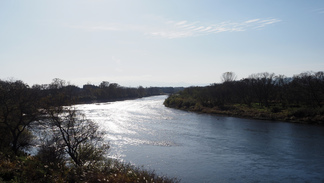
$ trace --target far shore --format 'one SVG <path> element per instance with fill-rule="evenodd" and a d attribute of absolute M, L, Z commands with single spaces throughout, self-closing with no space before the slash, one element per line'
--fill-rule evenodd
<path fill-rule="evenodd" d="M 183 107 L 179 108 L 174 106 L 167 106 L 166 104 L 166 107 L 174 108 L 176 109 L 193 112 L 205 114 L 210 114 L 226 116 L 242 118 L 261 120 L 277 121 L 295 123 L 303 124 L 324 125 L 324 117 L 319 115 L 310 117 L 301 117 L 299 118 L 295 116 L 289 116 L 288 113 L 289 111 L 287 110 L 275 113 L 273 113 L 266 109 L 260 109 L 250 108 L 238 106 L 231 106 L 223 107 L 227 109 L 221 109 L 217 107 L 210 108 L 206 107 L 188 107 L 190 108 Z"/>

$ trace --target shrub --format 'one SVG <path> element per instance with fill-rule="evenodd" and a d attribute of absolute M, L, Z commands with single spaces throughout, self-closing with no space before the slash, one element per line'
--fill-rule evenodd
<path fill-rule="evenodd" d="M 282 111 L 283 110 L 279 107 L 275 106 L 271 108 L 271 112 L 274 113 L 278 113 Z"/>
<path fill-rule="evenodd" d="M 294 116 L 298 118 L 309 117 L 315 116 L 316 114 L 316 113 L 313 109 L 305 108 L 299 108 L 295 110 L 291 113 L 291 116 Z"/>

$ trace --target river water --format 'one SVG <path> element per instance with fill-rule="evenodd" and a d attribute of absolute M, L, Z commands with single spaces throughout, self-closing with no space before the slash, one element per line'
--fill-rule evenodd
<path fill-rule="evenodd" d="M 106 103 L 76 105 L 77 109 L 82 110 L 88 118 L 98 123 L 101 129 L 107 133 L 105 137 L 111 146 L 109 156 L 149 169 L 154 170 L 160 175 L 179 178 L 183 183 L 221 182 L 324 182 L 324 127 L 278 122 L 254 120 L 194 113 L 163 107 L 163 101 L 168 96 L 156 96 L 139 99 Z"/>

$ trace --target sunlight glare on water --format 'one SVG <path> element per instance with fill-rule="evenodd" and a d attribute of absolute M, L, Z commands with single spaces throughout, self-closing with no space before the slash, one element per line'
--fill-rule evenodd
<path fill-rule="evenodd" d="M 79 110 L 83 111 L 88 118 L 94 121 L 99 124 L 101 130 L 105 131 L 107 140 L 111 143 L 112 151 L 117 152 L 113 148 L 117 147 L 122 148 L 122 146 L 126 144 L 131 145 L 140 145 L 138 144 L 146 145 L 171 146 L 175 144 L 175 143 L 171 141 L 167 141 L 159 138 L 157 131 L 161 132 L 161 129 L 148 128 L 148 125 L 156 123 L 160 120 L 166 120 L 171 118 L 164 115 L 163 111 L 156 110 L 156 105 L 161 105 L 159 100 L 149 100 L 144 103 L 143 102 L 144 99 L 140 99 L 136 100 L 132 100 L 104 103 L 81 105 L 74 106 Z M 147 138 L 148 135 L 152 138 Z M 122 154 L 121 157 L 125 157 Z"/>
<path fill-rule="evenodd" d="M 101 130 L 107 132 L 105 137 L 111 146 L 109 156 L 115 158 L 154 170 L 160 174 L 180 178 L 184 182 L 287 182 L 324 182 L 324 126 L 302 125 L 269 121 L 264 121 L 200 114 L 167 108 L 163 106 L 163 101 L 168 96 L 156 96 L 146 98 L 106 103 L 77 105 L 75 107 L 84 112 L 87 117 L 99 124 Z"/>

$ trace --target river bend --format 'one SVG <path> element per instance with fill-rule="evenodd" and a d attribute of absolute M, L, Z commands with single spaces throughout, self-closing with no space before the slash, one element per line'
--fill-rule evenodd
<path fill-rule="evenodd" d="M 324 182 L 324 127 L 278 122 L 254 120 L 193 113 L 164 107 L 163 102 L 166 96 L 155 96 L 134 100 L 130 100 L 106 103 L 76 105 L 76 108 L 84 112 L 88 118 L 98 123 L 101 129 L 106 132 L 105 138 L 111 145 L 109 156 L 140 166 L 154 170 L 159 174 L 181 179 L 183 183 L 210 182 Z"/>

